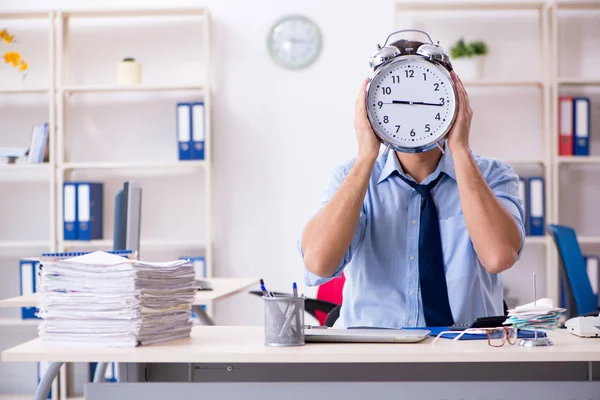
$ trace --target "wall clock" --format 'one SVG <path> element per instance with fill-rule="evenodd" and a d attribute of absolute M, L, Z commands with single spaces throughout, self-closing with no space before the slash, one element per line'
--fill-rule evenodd
<path fill-rule="evenodd" d="M 317 25 L 313 21 L 306 17 L 301 15 L 289 15 L 277 20 L 270 29 L 268 34 L 267 43 L 268 49 L 271 57 L 275 62 L 284 67 L 290 69 L 300 69 L 305 68 L 312 64 L 316 59 L 321 51 L 322 43 L 321 33 Z"/>

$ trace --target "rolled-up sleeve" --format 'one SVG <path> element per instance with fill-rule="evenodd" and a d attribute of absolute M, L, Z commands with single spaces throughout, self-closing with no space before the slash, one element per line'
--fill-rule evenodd
<path fill-rule="evenodd" d="M 513 215 L 521 234 L 521 246 L 518 253 L 518 258 L 520 258 L 524 247 L 526 234 L 524 221 L 525 219 L 524 205 L 519 192 L 519 176 L 509 164 L 499 161 L 493 161 L 490 166 L 486 179 L 492 191 L 504 207 Z"/>
<path fill-rule="evenodd" d="M 331 276 L 325 277 L 320 277 L 311 272 L 305 267 L 304 270 L 305 284 L 308 286 L 317 286 L 325 283 L 336 277 L 340 277 L 345 267 L 351 260 L 364 237 L 366 226 L 366 215 L 364 211 L 364 207 L 361 207 L 361 211 L 358 223 L 350 245 L 344 256 L 338 265 L 335 271 Z M 337 191 L 346 177 L 350 169 L 352 164 L 339 166 L 334 169 L 328 185 L 324 192 L 315 214 L 326 205 Z M 304 261 L 304 255 L 302 245 L 302 233 L 297 240 L 297 247 L 301 257 Z"/>

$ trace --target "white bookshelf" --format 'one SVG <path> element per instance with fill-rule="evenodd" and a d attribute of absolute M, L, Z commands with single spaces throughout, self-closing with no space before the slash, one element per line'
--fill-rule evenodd
<path fill-rule="evenodd" d="M 208 277 L 214 276 L 213 259 L 213 199 L 211 107 L 211 15 L 206 7 L 186 8 L 169 7 L 160 9 L 82 10 L 0 12 L 0 21 L 45 21 L 47 28 L 47 58 L 48 75 L 42 84 L 13 82 L 13 86 L 7 86 L 0 82 L 0 96 L 12 96 L 17 100 L 33 95 L 44 97 L 47 109 L 46 121 L 31 121 L 31 125 L 42 122 L 49 122 L 49 163 L 0 165 L 0 184 L 20 182 L 23 186 L 31 181 L 48 186 L 49 198 L 40 202 L 48 207 L 50 223 L 46 237 L 39 240 L 0 240 L 0 253 L 12 251 L 14 263 L 3 267 L 18 269 L 17 259 L 22 256 L 38 256 L 41 252 L 72 251 L 89 251 L 112 248 L 112 235 L 107 231 L 105 218 L 104 236 L 102 240 L 82 241 L 63 241 L 62 202 L 62 188 L 64 182 L 72 179 L 79 180 L 78 174 L 93 174 L 95 181 L 119 181 L 143 179 L 148 182 L 154 179 L 184 179 L 197 187 L 203 208 L 192 206 L 201 216 L 203 236 L 157 234 L 141 238 L 141 252 L 193 251 L 193 255 L 204 255 L 206 259 L 206 272 Z M 125 157 L 120 159 L 73 157 L 72 141 L 81 133 L 81 127 L 71 126 L 71 99 L 92 99 L 83 105 L 89 109 L 94 109 L 96 99 L 116 98 L 126 107 L 141 107 L 135 103 L 151 97 L 159 107 L 173 107 L 166 110 L 174 116 L 177 101 L 202 100 L 205 106 L 205 160 L 179 160 L 177 158 L 147 156 L 145 160 Z M 82 20 L 84 24 L 98 22 L 112 24 L 110 30 L 117 24 L 131 33 L 132 25 L 137 29 L 136 20 L 157 27 L 152 36 L 162 32 L 170 33 L 172 27 L 179 28 L 177 21 L 182 21 L 200 34 L 186 36 L 186 51 L 195 47 L 198 51 L 195 56 L 202 68 L 188 68 L 185 73 L 161 73 L 172 68 L 155 68 L 151 79 L 144 79 L 141 85 L 127 86 L 116 84 L 116 61 L 109 80 L 78 79 L 82 73 L 72 61 L 78 59 L 81 49 L 74 48 L 81 32 L 78 27 Z M 38 326 L 39 320 L 23 320 L 17 317 L 0 318 L 0 331 L 9 332 L 8 327 L 34 329 Z M 67 366 L 62 366 L 60 380 L 60 399 L 66 399 L 68 382 Z M 178 148 L 174 123 L 170 131 L 155 133 L 168 135 L 173 153 Z M 105 191 L 104 212 L 114 207 L 114 193 Z M 152 214 L 142 214 L 142 222 L 153 218 Z M 142 61 L 144 74 L 152 63 Z M 150 201 L 144 191 L 142 204 Z M 213 316 L 213 306 L 208 306 L 207 313 Z M 118 123 L 121 113 L 111 115 Z M 0 298 L 11 297 L 0 291 Z M 0 399 L 20 396 L 7 395 Z M 145 118 L 153 119 L 150 112 Z"/>
<path fill-rule="evenodd" d="M 537 29 L 531 28 L 531 38 L 525 38 L 527 45 L 538 58 L 527 59 L 527 63 L 536 63 L 540 68 L 521 80 L 518 76 L 508 79 L 486 75 L 480 80 L 462 80 L 469 92 L 477 90 L 476 95 L 484 92 L 490 96 L 501 91 L 519 93 L 524 89 L 536 91 L 537 101 L 531 105 L 541 117 L 539 123 L 539 133 L 523 131 L 523 135 L 540 134 L 541 155 L 534 154 L 515 157 L 510 148 L 506 149 L 503 154 L 495 156 L 511 164 L 520 175 L 523 169 L 523 175 L 541 175 L 545 178 L 546 222 L 551 224 L 554 220 L 551 213 L 553 207 L 552 196 L 555 162 L 552 145 L 555 137 L 552 128 L 552 102 L 551 91 L 553 84 L 549 53 L 551 47 L 550 38 L 550 3 L 546 1 L 489 1 L 484 2 L 458 1 L 447 2 L 403 1 L 396 2 L 396 29 L 409 27 L 399 25 L 411 15 L 418 21 L 417 26 L 410 27 L 428 31 L 428 24 L 421 19 L 426 19 L 428 15 L 445 18 L 449 21 L 457 19 L 468 25 L 467 18 L 490 16 L 490 19 L 499 18 L 506 23 L 513 21 L 521 21 L 527 17 L 537 25 Z M 541 254 L 534 263 L 545 265 L 545 285 L 548 295 L 557 301 L 559 293 L 552 288 L 557 287 L 557 267 L 555 250 L 550 236 L 526 236 L 524 253 Z M 445 26 L 441 28 L 441 23 L 431 29 L 438 33 L 436 37 L 432 36 L 433 41 L 443 38 L 447 40 Z M 478 29 L 478 38 L 483 40 L 496 39 L 498 44 L 498 37 L 491 38 L 485 29 Z M 460 33 L 462 37 L 463 29 L 449 22 L 450 30 L 449 35 Z M 470 95 L 472 108 L 476 108 L 479 99 Z M 490 144 L 498 140 L 488 136 L 485 140 Z M 523 280 L 529 281 L 529 276 L 522 276 Z M 496 50 L 492 45 L 490 52 Z M 486 103 L 486 107 L 491 107 L 490 103 Z M 468 26 L 464 31 L 470 32 Z M 513 57 L 521 57 L 521 53 Z"/>

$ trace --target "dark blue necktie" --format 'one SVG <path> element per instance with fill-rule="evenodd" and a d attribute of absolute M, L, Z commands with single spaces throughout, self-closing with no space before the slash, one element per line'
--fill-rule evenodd
<path fill-rule="evenodd" d="M 443 172 L 438 177 L 426 185 L 419 185 L 399 175 L 405 182 L 416 190 L 422 197 L 420 216 L 419 243 L 418 255 L 419 259 L 419 280 L 424 314 L 426 325 L 430 327 L 449 326 L 453 325 L 453 318 L 450 307 L 445 274 L 441 239 L 437 209 L 430 191 L 442 178 Z"/>

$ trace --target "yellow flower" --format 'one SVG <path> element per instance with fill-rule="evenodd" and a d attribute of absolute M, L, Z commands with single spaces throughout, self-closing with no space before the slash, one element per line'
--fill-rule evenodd
<path fill-rule="evenodd" d="M 19 71 L 26 71 L 28 68 L 28 64 L 23 60 L 21 60 L 19 66 Z"/>
<path fill-rule="evenodd" d="M 12 51 L 14 52 L 8 52 L 4 54 L 4 59 L 6 64 L 11 64 L 16 67 L 18 66 L 20 61 L 21 61 L 20 53 Z"/>
<path fill-rule="evenodd" d="M 0 31 L 0 40 L 1 38 L 4 42 L 9 44 L 13 42 L 14 40 L 14 35 L 10 35 L 6 29 L 4 29 Z"/>

